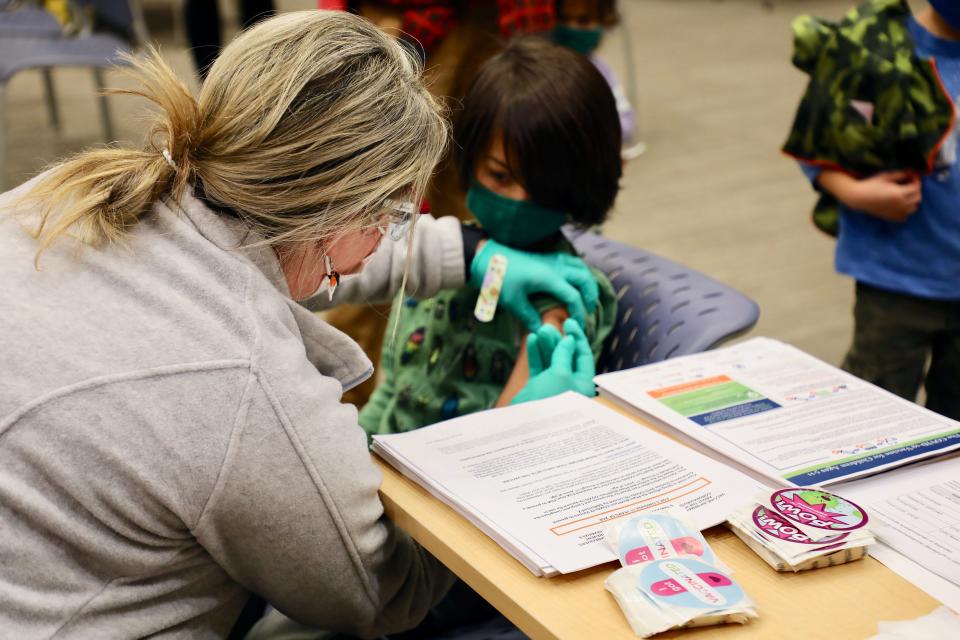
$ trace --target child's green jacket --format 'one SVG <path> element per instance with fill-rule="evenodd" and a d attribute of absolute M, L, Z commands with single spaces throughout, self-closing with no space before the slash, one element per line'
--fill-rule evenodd
<path fill-rule="evenodd" d="M 522 340 L 525 330 L 517 318 L 501 306 L 490 323 L 479 323 L 474 317 L 474 309 L 479 291 L 468 284 L 459 289 L 443 291 L 428 300 L 405 299 L 394 302 L 380 365 L 381 380 L 368 403 L 360 413 L 360 423 L 369 436 L 409 431 L 432 423 L 494 407 L 525 344 Z M 585 331 L 595 356 L 599 355 L 604 341 L 614 327 L 617 309 L 617 296 L 603 272 L 591 268 L 599 286 L 599 301 L 596 310 L 587 316 Z M 541 312 L 559 305 L 552 298 L 542 298 L 535 304 Z M 565 239 L 546 250 L 575 252 Z M 399 312 L 400 317 L 395 339 L 390 338 Z"/>

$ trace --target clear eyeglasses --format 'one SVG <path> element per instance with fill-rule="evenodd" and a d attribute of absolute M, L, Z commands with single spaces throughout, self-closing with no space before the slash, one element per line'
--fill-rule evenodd
<path fill-rule="evenodd" d="M 414 218 L 416 212 L 414 202 L 403 202 L 391 199 L 387 199 L 384 203 L 384 208 L 387 209 L 385 216 L 389 222 L 377 226 L 381 233 L 394 241 L 402 240 L 406 235 Z"/>

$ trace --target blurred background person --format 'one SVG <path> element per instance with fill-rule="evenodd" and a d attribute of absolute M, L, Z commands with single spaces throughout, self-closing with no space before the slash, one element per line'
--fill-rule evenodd
<path fill-rule="evenodd" d="M 202 79 L 206 77 L 207 71 L 219 53 L 222 46 L 221 29 L 221 16 L 217 0 L 184 0 L 184 15 L 186 34 L 197 72 Z M 244 29 L 267 17 L 274 15 L 275 9 L 273 0 L 239 0 L 240 18 L 241 24 Z"/>

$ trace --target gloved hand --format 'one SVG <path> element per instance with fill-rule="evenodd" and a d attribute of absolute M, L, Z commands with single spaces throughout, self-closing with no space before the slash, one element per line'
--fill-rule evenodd
<path fill-rule="evenodd" d="M 560 333 L 552 325 L 545 325 L 535 332 L 530 333 L 527 340 L 527 347 L 530 376 L 529 381 L 512 400 L 512 404 L 547 398 L 568 391 L 575 391 L 589 397 L 596 396 L 596 391 L 593 379 L 595 372 L 594 358 L 588 341 L 580 325 L 570 317 L 564 324 L 565 336 L 561 338 Z"/>
<path fill-rule="evenodd" d="M 507 268 L 498 303 L 513 312 L 531 332 L 536 331 L 541 325 L 540 315 L 530 301 L 531 295 L 546 294 L 560 301 L 567 309 L 571 317 L 584 326 L 587 312 L 593 312 L 596 308 L 599 295 L 598 285 L 586 264 L 578 257 L 565 254 L 537 254 L 517 250 L 487 239 L 475 256 L 470 267 L 470 280 L 473 285 L 480 289 L 492 255 L 501 254 L 507 258 Z"/>

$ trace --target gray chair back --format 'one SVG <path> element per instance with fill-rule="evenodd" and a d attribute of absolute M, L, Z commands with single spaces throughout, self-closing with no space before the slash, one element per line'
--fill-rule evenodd
<path fill-rule="evenodd" d="M 598 363 L 597 372 L 603 373 L 660 361 L 677 356 L 705 351 L 748 330 L 755 325 L 759 317 L 759 307 L 753 300 L 732 288 L 689 268 L 645 251 L 607 239 L 590 232 L 578 232 L 567 229 L 568 237 L 586 262 L 604 272 L 612 283 L 618 298 L 617 326 L 606 342 Z"/>

